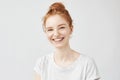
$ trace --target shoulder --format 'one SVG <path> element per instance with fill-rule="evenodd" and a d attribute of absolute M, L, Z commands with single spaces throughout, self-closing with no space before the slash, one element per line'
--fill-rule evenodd
<path fill-rule="evenodd" d="M 86 77 L 87 79 L 85 80 L 96 80 L 100 78 L 99 72 L 97 68 L 97 66 L 94 59 L 92 57 L 84 55 L 81 55 L 81 58 L 83 59 L 81 59 L 84 63 L 85 73 L 86 71 Z"/>
<path fill-rule="evenodd" d="M 37 63 L 42 64 L 48 63 L 48 62 L 51 58 L 51 54 L 46 55 L 42 56 L 41 57 L 37 59 Z"/>
<path fill-rule="evenodd" d="M 48 65 L 49 62 L 50 64 L 51 54 L 48 55 L 46 55 L 39 58 L 37 60 L 34 68 L 35 72 L 39 73 L 37 74 L 42 74 L 44 71 L 44 69 L 45 71 Z"/>
<path fill-rule="evenodd" d="M 95 62 L 93 58 L 84 54 L 80 54 L 80 61 L 87 65 L 95 65 Z"/>

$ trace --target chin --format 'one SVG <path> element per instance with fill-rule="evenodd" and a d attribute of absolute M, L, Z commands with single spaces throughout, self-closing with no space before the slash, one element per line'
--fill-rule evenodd
<path fill-rule="evenodd" d="M 55 44 L 52 45 L 56 48 L 60 48 L 65 47 L 63 45 L 59 44 L 55 45 Z"/>

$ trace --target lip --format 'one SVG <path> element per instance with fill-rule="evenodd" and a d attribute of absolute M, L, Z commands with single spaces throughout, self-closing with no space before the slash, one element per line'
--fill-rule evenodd
<path fill-rule="evenodd" d="M 59 42 L 63 41 L 64 37 L 60 37 L 62 38 L 57 38 L 51 39 L 55 42 Z"/>

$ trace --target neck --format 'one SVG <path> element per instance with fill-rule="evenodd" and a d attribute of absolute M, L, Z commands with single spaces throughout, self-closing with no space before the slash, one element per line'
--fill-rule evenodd
<path fill-rule="evenodd" d="M 73 52 L 74 51 L 70 48 L 69 44 L 68 46 L 61 48 L 56 48 L 54 54 L 55 52 L 55 57 L 59 58 L 60 59 L 66 59 L 71 56 L 71 55 Z"/>
<path fill-rule="evenodd" d="M 65 67 L 72 63 L 78 58 L 79 54 L 73 50 L 68 46 L 66 47 L 62 48 L 64 47 L 60 48 L 56 48 L 54 54 L 55 52 L 54 56 L 54 60 L 56 64 L 60 66 Z"/>

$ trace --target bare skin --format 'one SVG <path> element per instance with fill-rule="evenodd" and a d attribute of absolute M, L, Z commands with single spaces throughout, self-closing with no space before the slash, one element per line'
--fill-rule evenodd
<path fill-rule="evenodd" d="M 55 48 L 54 55 L 54 60 L 57 65 L 61 67 L 66 67 L 73 63 L 80 55 L 79 53 L 71 49 L 69 43 L 70 35 L 71 35 L 73 30 L 72 27 L 70 27 L 68 23 L 64 18 L 59 15 L 54 15 L 50 17 L 46 20 L 46 28 L 45 26 L 46 32 L 45 32 L 46 34 L 48 39 Z M 35 80 L 41 80 L 40 74 L 39 76 L 36 72 L 35 76 Z"/>
<path fill-rule="evenodd" d="M 66 49 L 64 48 L 63 50 L 59 49 L 56 50 L 54 56 L 54 60 L 57 65 L 61 67 L 66 67 L 73 63 L 80 55 L 79 53 L 75 51 L 68 47 Z"/>

